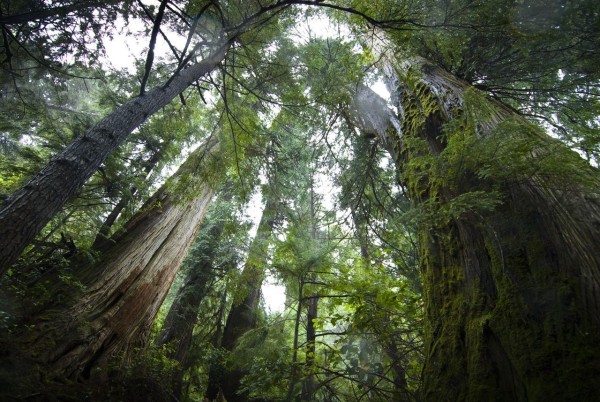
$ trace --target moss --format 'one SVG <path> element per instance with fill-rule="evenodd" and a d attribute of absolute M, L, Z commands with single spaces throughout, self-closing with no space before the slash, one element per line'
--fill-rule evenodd
<path fill-rule="evenodd" d="M 493 274 L 498 291 L 498 299 L 489 314 L 487 325 L 499 340 L 514 370 L 513 375 L 523 389 L 527 400 L 547 400 L 551 394 L 562 400 L 593 400 L 595 396 L 592 391 L 598 384 L 593 385 L 589 383 L 598 377 L 598 358 L 600 350 L 597 335 L 586 335 L 578 325 L 580 318 L 576 308 L 577 279 L 557 270 L 548 255 L 547 238 L 532 226 L 531 221 L 523 217 L 516 233 L 514 223 L 498 221 L 499 237 L 504 240 L 501 245 L 488 240 L 486 247 L 491 257 Z M 523 214 L 528 215 L 526 207 Z"/>
<path fill-rule="evenodd" d="M 421 262 L 425 299 L 426 363 L 424 369 L 424 400 L 488 401 L 551 400 L 597 400 L 600 386 L 600 335 L 586 315 L 587 301 L 582 295 L 582 266 L 593 262 L 580 256 L 579 248 L 569 249 L 567 244 L 581 244 L 579 225 L 585 221 L 585 210 L 576 211 L 586 205 L 585 188 L 597 188 L 597 179 L 591 168 L 571 151 L 510 111 L 494 104 L 475 91 L 465 91 L 462 106 L 449 111 L 416 74 L 409 72 L 402 97 L 403 137 L 400 146 L 402 177 L 414 202 L 419 205 L 418 219 L 421 244 Z M 557 219 L 570 197 L 577 199 L 570 204 L 581 219 L 580 223 L 573 223 L 571 210 Z M 597 249 L 586 237 L 588 251 Z M 571 193 L 567 199 L 555 187 Z M 453 120 L 444 122 L 450 114 Z"/>

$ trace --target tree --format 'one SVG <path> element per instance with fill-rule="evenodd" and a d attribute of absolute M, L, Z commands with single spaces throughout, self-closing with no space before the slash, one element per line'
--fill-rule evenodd
<path fill-rule="evenodd" d="M 12 194 L 4 203 L 0 212 L 0 223 L 3 228 L 1 232 L 0 272 L 5 273 L 31 241 L 48 222 L 83 185 L 113 150 L 120 145 L 131 132 L 196 81 L 214 70 L 224 58 L 234 42 L 243 42 L 243 35 L 253 29 L 257 30 L 268 22 L 276 15 L 294 4 L 323 5 L 318 1 L 304 2 L 289 0 L 263 5 L 259 1 L 250 8 L 251 13 L 239 13 L 239 8 L 233 7 L 228 10 L 231 14 L 227 19 L 218 5 L 209 3 L 201 9 L 190 28 L 195 29 L 197 23 L 206 11 L 212 6 L 220 16 L 220 23 L 219 27 L 206 26 L 216 29 L 216 33 L 212 32 L 209 39 L 203 38 L 198 46 L 208 48 L 208 55 L 201 61 L 191 65 L 192 60 L 200 52 L 192 51 L 187 55 L 189 39 L 179 60 L 178 68 L 165 83 L 146 93 L 144 89 L 147 78 L 143 78 L 141 94 L 113 111 L 57 155 L 39 172 L 35 175 L 20 189 Z M 146 71 L 152 67 L 153 39 L 151 44 Z M 160 21 L 157 17 L 156 26 L 160 25 Z M 191 29 L 190 38 L 195 33 Z M 154 39 L 158 31 L 154 30 Z"/>
<path fill-rule="evenodd" d="M 233 304 L 227 318 L 220 347 L 231 353 L 237 346 L 240 339 L 249 331 L 256 327 L 258 316 L 261 288 L 264 278 L 268 253 L 269 240 L 276 223 L 277 213 L 277 193 L 272 189 L 267 191 L 265 206 L 258 227 L 256 235 L 249 248 L 248 257 L 240 276 L 240 283 L 234 295 Z M 241 390 L 241 380 L 244 374 L 233 361 L 233 367 L 221 372 L 214 370 L 210 373 L 206 395 L 209 400 L 215 400 L 220 392 L 229 401 L 242 401 L 246 399 L 246 395 Z"/>
<path fill-rule="evenodd" d="M 597 14 L 593 1 L 582 0 L 574 2 L 547 2 L 530 1 L 521 4 L 503 1 L 491 1 L 482 6 L 466 1 L 456 1 L 443 4 L 430 3 L 432 8 L 427 19 L 433 27 L 403 37 L 418 54 L 505 103 L 518 109 L 523 115 L 540 122 L 573 148 L 580 149 L 587 158 L 593 159 L 597 153 L 596 144 L 598 126 L 591 116 L 597 114 L 598 55 L 591 51 L 593 42 L 598 39 Z"/>
<path fill-rule="evenodd" d="M 142 347 L 147 343 L 152 323 L 164 299 L 184 257 L 188 247 L 194 238 L 214 193 L 214 189 L 201 173 L 197 171 L 199 166 L 209 167 L 217 154 L 218 142 L 217 138 L 209 138 L 204 147 L 199 147 L 181 167 L 173 178 L 152 196 L 141 210 L 125 226 L 123 233 L 113 239 L 113 244 L 104 250 L 103 257 L 97 264 L 85 264 L 76 271 L 73 280 L 78 286 L 74 289 L 75 295 L 63 295 L 61 300 L 54 300 L 53 310 L 58 308 L 48 321 L 48 307 L 32 321 L 18 343 L 23 345 L 21 353 L 31 356 L 45 367 L 46 375 L 51 378 L 87 378 L 100 375 L 101 371 L 95 372 L 97 368 L 105 369 L 112 359 L 123 360 L 131 358 L 136 348 Z"/>
<path fill-rule="evenodd" d="M 430 400 L 539 400 L 550 397 L 562 400 L 595 400 L 600 376 L 600 256 L 596 240 L 600 225 L 597 170 L 598 146 L 598 12 L 592 0 L 554 2 L 490 0 L 484 4 L 468 0 L 364 1 L 164 2 L 155 10 L 143 8 L 149 19 L 150 50 L 140 74 L 139 97 L 117 109 L 51 161 L 30 183 L 7 199 L 0 214 L 0 258 L 7 282 L 15 272 L 6 270 L 53 215 L 86 183 L 98 200 L 98 183 L 113 183 L 113 176 L 89 178 L 133 129 L 204 75 L 221 100 L 207 99 L 207 111 L 222 110 L 229 136 L 220 136 L 221 145 L 232 151 L 222 160 L 250 190 L 259 172 L 244 173 L 247 167 L 260 164 L 250 157 L 268 147 L 265 135 L 253 129 L 274 119 L 281 135 L 275 145 L 311 132 L 305 151 L 329 151 L 330 158 L 321 160 L 325 176 L 350 166 L 343 158 L 348 137 L 334 136 L 345 123 L 351 134 L 363 137 L 353 143 L 369 163 L 349 168 L 341 202 L 350 218 L 337 221 L 339 237 L 349 237 L 351 220 L 356 241 L 343 242 L 353 251 L 333 256 L 332 270 L 312 271 L 322 245 L 309 242 L 294 221 L 282 235 L 292 251 L 273 260 L 297 264 L 298 304 L 294 331 L 287 330 L 288 342 L 295 338 L 287 399 L 390 397 Z M 210 191 L 203 186 L 202 195 L 179 198 L 167 185 L 158 196 L 166 198 L 163 215 L 153 197 L 111 244 L 99 246 L 101 262 L 87 265 L 71 253 L 69 236 L 61 233 L 56 261 L 76 271 L 68 277 L 63 269 L 42 274 L 43 278 L 57 278 L 43 299 L 52 301 L 18 332 L 24 345 L 32 345 L 28 369 L 39 361 L 51 367 L 49 378 L 86 377 L 121 350 L 126 358 L 134 336 L 144 345 L 152 319 L 200 219 L 186 208 L 202 211 Z M 258 331 L 249 331 L 257 318 L 261 276 L 255 274 L 231 311 L 223 344 L 236 354 Z M 344 23 L 352 33 L 342 40 L 314 39 L 295 47 L 292 16 L 300 15 L 296 5 L 317 6 Z M 163 26 L 175 27 L 178 32 L 191 32 L 182 52 L 173 47 L 175 67 L 155 66 L 152 51 Z M 230 383 L 210 380 L 235 400 L 257 394 L 243 379 L 249 365 L 238 365 L 228 372 Z M 0 138 L 5 152 L 29 151 L 14 133 L 20 125 L 36 133 L 42 124 L 19 122 Z M 368 88 L 376 76 L 384 76 L 391 94 L 390 106 Z M 297 163 L 281 185 L 295 190 L 304 171 Z M 9 55 L 18 41 L 4 39 L 5 65 L 28 59 Z M 30 159 L 41 163 L 51 152 L 31 146 Z M 302 362 L 300 328 L 305 311 L 307 348 Z M 382 180 L 380 150 L 385 149 L 392 159 Z M 303 193 L 299 198 L 285 196 L 287 206 L 300 211 Z M 271 360 L 246 359 L 258 365 L 288 357 L 284 351 Z M 170 236 L 180 229 L 177 217 L 184 217 L 183 240 Z M 416 245 L 407 230 L 418 232 L 418 251 L 403 249 Z M 165 278 L 149 293 L 148 277 Z M 72 316 L 50 322 L 51 310 Z M 419 292 L 423 291 L 424 321 L 420 321 Z M 58 239 L 60 223 L 45 230 Z M 46 43 L 35 54 L 53 56 Z M 348 281 L 332 281 L 329 272 L 348 277 Z M 144 87 L 161 81 L 167 84 L 147 92 Z M 10 20 L 1 27 L 6 35 L 12 34 Z M 2 180 L 13 187 L 17 181 L 7 174 Z M 422 385 L 415 374 L 423 360 Z M 163 256 L 174 263 L 155 267 Z M 418 258 L 422 284 L 413 269 Z M 75 336 L 59 337 L 73 327 Z M 304 379 L 295 368 L 306 366 Z M 66 281 L 76 286 L 61 292 Z M 254 97 L 260 102 L 236 102 Z M 41 106 L 51 98 L 38 97 Z M 267 166 L 278 162 L 266 156 Z M 587 162 L 569 148 L 582 152 Z M 421 332 L 425 351 L 421 359 Z M 37 26 L 29 20 L 22 28 Z M 284 210 L 280 202 L 273 214 Z M 220 66 L 221 76 L 211 75 Z M 124 162 L 115 171 L 127 170 Z M 144 242 L 146 232 L 155 236 Z"/>
<path fill-rule="evenodd" d="M 402 78 L 394 83 L 401 124 L 392 124 L 396 117 L 385 111 L 370 121 L 386 122 L 389 130 L 381 131 L 381 140 L 390 144 L 411 198 L 422 207 L 421 240 L 421 267 L 424 283 L 427 351 L 424 372 L 424 396 L 426 400 L 522 400 L 542 398 L 548 391 L 564 400 L 592 399 L 595 386 L 588 375 L 597 371 L 598 337 L 598 260 L 593 236 L 598 200 L 595 194 L 598 184 L 595 171 L 575 154 L 525 120 L 513 110 L 476 92 L 466 83 L 424 59 L 414 58 L 404 64 L 394 63 L 390 71 Z M 565 380 L 558 372 L 547 373 L 549 360 L 573 369 Z M 371 99 L 383 109 L 385 103 L 371 94 Z M 396 86 L 400 81 L 406 84 L 400 89 Z"/>
<path fill-rule="evenodd" d="M 452 26 L 452 15 L 461 22 L 427 38 L 430 62 L 413 56 L 423 50 L 410 46 L 386 66 L 394 76 L 390 85 L 399 114 L 393 140 L 385 136 L 413 200 L 422 210 L 421 237 L 426 303 L 427 356 L 424 391 L 427 400 L 444 398 L 470 400 L 501 398 L 508 400 L 542 399 L 549 392 L 560 400 L 594 398 L 589 376 L 599 368 L 582 354 L 598 355 L 597 324 L 597 253 L 592 241 L 598 209 L 596 171 L 522 117 L 542 117 L 561 132 L 561 123 L 554 119 L 566 105 L 570 116 L 580 115 L 579 123 L 567 124 L 574 137 L 589 135 L 594 128 L 579 103 L 595 109 L 597 69 L 581 68 L 587 43 L 598 31 L 587 20 L 587 1 L 546 10 L 539 19 L 522 17 L 530 11 L 505 2 L 489 3 L 490 8 L 468 8 L 464 2 L 448 3 L 445 22 Z M 555 373 L 542 379 L 540 374 L 557 355 L 563 366 L 583 368 L 569 372 L 570 381 Z M 504 105 L 479 94 L 467 81 L 505 101 Z M 394 36 L 399 49 L 402 39 L 412 36 L 399 34 Z M 573 329 L 572 323 L 587 329 L 582 332 Z M 493 29 L 478 29 L 480 21 Z M 582 86 L 575 82 L 581 79 L 589 84 Z M 464 35 L 474 40 L 461 43 Z M 526 7 L 537 10 L 537 5 L 529 3 Z M 483 11 L 480 20 L 472 16 Z M 458 390 L 448 397 L 448 389 Z M 459 368 L 447 363 L 459 362 Z"/>
<path fill-rule="evenodd" d="M 221 191 L 217 200 L 202 226 L 201 230 L 187 259 L 189 266 L 182 285 L 179 289 L 165 319 L 162 327 L 157 336 L 156 345 L 161 346 L 166 345 L 170 348 L 167 357 L 178 362 L 179 366 L 175 369 L 171 383 L 172 391 L 175 398 L 180 399 L 182 392 L 183 374 L 188 362 L 188 357 L 192 344 L 193 330 L 197 322 L 200 304 L 214 283 L 220 269 L 222 275 L 235 268 L 235 255 L 228 255 L 224 262 L 218 259 L 220 249 L 225 242 L 223 238 L 226 224 L 231 219 L 228 215 L 232 213 L 232 208 L 226 205 L 231 202 L 233 189 L 231 184 L 226 183 Z M 225 263 L 225 267 L 218 267 L 219 263 Z"/>
<path fill-rule="evenodd" d="M 5 273 L 23 250 L 62 206 L 75 194 L 106 158 L 127 136 L 147 118 L 166 105 L 193 82 L 213 70 L 224 57 L 229 46 L 228 41 L 209 57 L 176 75 L 170 82 L 128 102 L 103 119 L 81 137 L 68 146 L 62 153 L 54 158 L 22 188 L 13 194 L 3 205 L 0 215 L 2 230 L 0 234 L 2 250 L 0 260 L 1 272 Z"/>

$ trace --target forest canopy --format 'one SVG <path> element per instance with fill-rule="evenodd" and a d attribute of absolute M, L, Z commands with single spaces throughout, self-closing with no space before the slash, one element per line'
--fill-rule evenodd
<path fill-rule="evenodd" d="M 600 129 L 600 11 L 595 0 L 123 0 L 0 0 L 0 373 L 0 400 L 232 401 L 595 401 L 600 387 Z M 275 310 L 267 298 L 273 283 L 284 293 L 284 305 Z"/>

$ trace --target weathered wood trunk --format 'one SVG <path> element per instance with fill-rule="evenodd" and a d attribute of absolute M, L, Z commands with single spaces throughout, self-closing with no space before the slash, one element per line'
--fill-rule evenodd
<path fill-rule="evenodd" d="M 567 401 L 598 400 L 600 385 L 600 207 L 598 172 L 562 145 L 532 127 L 513 110 L 475 93 L 468 85 L 424 60 L 414 60 L 394 67 L 392 74 L 411 79 L 393 82 L 401 126 L 391 121 L 382 137 L 395 159 L 413 200 L 424 211 L 420 228 L 422 273 L 425 293 L 426 347 L 423 395 L 425 401 Z M 481 201 L 493 193 L 498 206 L 490 207 Z M 472 206 L 460 209 L 470 194 Z M 469 105 L 468 96 L 478 103 Z"/>
<path fill-rule="evenodd" d="M 193 240 L 213 196 L 215 183 L 207 183 L 197 176 L 196 169 L 213 156 L 219 145 L 215 139 L 211 139 L 192 154 L 171 180 L 155 193 L 125 227 L 124 231 L 105 252 L 99 264 L 83 267 L 78 273 L 77 279 L 86 287 L 70 307 L 62 308 L 58 317 L 48 322 L 38 321 L 33 333 L 36 337 L 28 340 L 29 352 L 41 363 L 48 378 L 61 378 L 84 379 L 94 375 L 94 370 L 113 360 L 117 362 L 128 359 L 135 348 L 146 346 L 152 323 L 169 289 L 190 244 Z M 185 190 L 177 187 L 180 181 L 185 183 Z"/>
<path fill-rule="evenodd" d="M 167 83 L 129 101 L 104 118 L 82 136 L 73 141 L 65 150 L 56 156 L 38 173 L 31 178 L 28 183 L 11 195 L 0 208 L 0 274 L 4 274 L 47 223 L 81 188 L 84 184 L 106 159 L 110 153 L 122 143 L 129 134 L 149 117 L 162 108 L 195 81 L 214 70 L 226 55 L 229 44 L 225 44 L 204 60 L 178 73 Z"/>
<path fill-rule="evenodd" d="M 241 337 L 256 327 L 261 291 L 267 260 L 269 239 L 272 233 L 276 220 L 275 195 L 270 194 L 263 211 L 256 235 L 250 246 L 248 258 L 241 275 L 243 282 L 237 291 L 238 295 L 243 295 L 242 301 L 235 301 L 228 315 L 223 334 L 221 347 L 230 352 L 234 350 Z M 228 402 L 245 401 L 249 398 L 246 393 L 238 393 L 241 387 L 241 380 L 245 372 L 234 366 L 230 371 L 217 373 L 213 369 L 209 375 L 208 388 L 205 396 L 210 400 L 215 400 L 221 392 Z"/>

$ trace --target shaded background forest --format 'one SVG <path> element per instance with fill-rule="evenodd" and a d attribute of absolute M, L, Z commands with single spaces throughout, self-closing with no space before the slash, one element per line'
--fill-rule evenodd
<path fill-rule="evenodd" d="M 0 228 L 2 272 L 0 303 L 0 395 L 6 400 L 154 400 L 459 401 L 597 400 L 600 372 L 600 202 L 598 197 L 600 16 L 594 1 L 276 1 L 1 1 L 1 16 Z M 107 54 L 116 41 L 132 43 L 129 67 L 115 68 Z M 275 285 L 286 296 L 282 307 L 265 300 Z"/>

